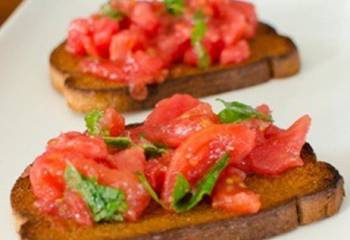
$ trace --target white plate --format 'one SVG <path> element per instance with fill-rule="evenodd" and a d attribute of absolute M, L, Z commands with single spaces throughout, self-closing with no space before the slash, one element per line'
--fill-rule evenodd
<path fill-rule="evenodd" d="M 272 81 L 259 86 L 219 95 L 226 99 L 237 99 L 251 104 L 268 103 L 274 110 L 275 121 L 285 127 L 305 112 L 313 116 L 313 123 L 309 138 L 320 159 L 326 160 L 338 168 L 347 181 L 350 177 L 350 111 L 349 107 L 350 101 L 350 1 L 342 0 L 335 1 L 297 0 L 267 0 L 255 2 L 261 19 L 270 23 L 283 33 L 293 37 L 299 48 L 304 63 L 300 74 L 287 80 Z M 44 150 L 45 143 L 49 138 L 57 135 L 62 131 L 83 128 L 82 117 L 68 109 L 63 98 L 51 87 L 48 74 L 48 56 L 53 47 L 65 37 L 68 22 L 75 17 L 87 15 L 96 9 L 102 1 L 71 0 L 47 1 L 26 0 L 5 25 L 0 30 L 0 111 L 0 146 L 1 150 L 0 165 L 0 239 L 12 240 L 16 238 L 9 200 L 10 190 L 16 178 L 33 159 Z M 346 197 L 343 206 L 337 215 L 329 219 L 299 229 L 275 239 L 328 239 L 333 236 L 339 239 L 350 239 L 350 216 L 349 201 Z M 146 112 L 127 115 L 128 122 L 141 121 Z M 214 104 L 216 109 L 220 106 L 214 101 L 215 97 L 209 97 L 205 99 Z M 345 188 L 349 192 L 349 184 Z"/>

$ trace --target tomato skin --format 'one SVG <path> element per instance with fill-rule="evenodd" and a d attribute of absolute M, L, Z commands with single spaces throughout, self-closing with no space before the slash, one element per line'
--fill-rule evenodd
<path fill-rule="evenodd" d="M 133 173 L 140 171 L 138 172 L 144 172 L 146 161 L 143 149 L 139 146 L 135 146 L 121 151 L 108 157 L 107 160 L 111 165 L 112 167 L 124 172 L 128 172 Z"/>
<path fill-rule="evenodd" d="M 199 100 L 189 95 L 183 94 L 176 94 L 171 97 L 164 99 L 158 102 L 153 110 L 150 115 L 148 115 L 144 123 L 145 127 L 151 126 L 158 127 L 162 125 L 167 123 L 187 111 L 198 105 L 200 102 Z"/>
<path fill-rule="evenodd" d="M 244 125 L 234 124 L 216 124 L 208 127 L 198 132 L 193 134 L 188 138 L 175 150 L 174 155 L 170 163 L 166 176 L 162 193 L 162 198 L 165 203 L 169 204 L 171 201 L 171 197 L 177 176 L 180 172 L 189 182 L 193 186 L 225 152 L 229 152 L 231 157 L 230 162 L 240 161 L 237 159 L 242 159 L 253 149 L 255 142 L 255 131 L 251 130 Z"/>
<path fill-rule="evenodd" d="M 140 4 L 136 4 L 132 12 L 130 17 L 132 21 L 144 30 L 150 33 L 154 33 L 157 29 L 159 25 L 159 20 L 158 16 L 154 12 L 150 3 L 138 3 Z"/>
<path fill-rule="evenodd" d="M 108 154 L 107 147 L 105 143 L 102 138 L 98 137 L 88 136 L 84 134 L 77 132 L 69 132 L 62 134 L 56 138 L 52 139 L 48 142 L 47 149 L 48 150 L 66 151 L 79 153 L 88 158 L 97 159 L 105 159 Z"/>
<path fill-rule="evenodd" d="M 304 162 L 300 157 L 300 152 L 305 142 L 306 135 L 310 126 L 311 119 L 307 114 L 299 119 L 290 127 L 284 131 L 275 131 L 273 135 L 260 145 L 255 148 L 249 155 L 246 160 L 250 162 L 252 170 L 256 173 L 262 175 L 276 175 L 281 173 L 288 169 L 296 167 L 303 166 Z"/>
<path fill-rule="evenodd" d="M 30 179 L 34 195 L 38 198 L 39 202 L 47 204 L 43 206 L 51 206 L 51 208 L 46 208 L 47 211 L 54 212 L 57 207 L 57 200 L 62 198 L 65 187 L 63 175 L 68 163 L 72 165 L 83 175 L 89 177 L 96 177 L 99 183 L 105 185 L 120 189 L 125 192 L 128 205 L 128 210 L 125 214 L 125 219 L 132 221 L 139 219 L 142 213 L 149 203 L 150 198 L 147 192 L 142 186 L 134 175 L 128 172 L 108 168 L 103 165 L 76 152 L 65 151 L 61 150 L 52 150 L 52 148 L 36 159 L 30 171 Z"/>
<path fill-rule="evenodd" d="M 171 147 L 177 147 L 192 134 L 212 125 L 219 122 L 217 116 L 213 113 L 210 105 L 205 103 L 201 103 L 196 106 L 170 121 L 156 127 L 145 127 L 145 132 L 147 136 L 150 140 L 164 144 Z"/>
<path fill-rule="evenodd" d="M 125 61 L 125 60 L 133 51 L 141 49 L 144 49 L 146 39 L 143 33 L 139 28 L 135 27 L 129 29 L 121 31 L 121 32 L 114 36 L 113 37 L 111 41 L 110 50 L 109 48 L 110 54 L 110 60 L 115 61 Z"/>
<path fill-rule="evenodd" d="M 218 181 L 214 189 L 212 196 L 212 207 L 218 209 L 225 210 L 223 211 L 233 213 L 240 214 L 250 214 L 258 212 L 261 206 L 260 198 L 259 195 L 248 189 L 244 183 L 246 177 L 245 173 L 231 166 L 227 167 L 220 176 Z"/>
<path fill-rule="evenodd" d="M 225 47 L 221 53 L 220 58 L 220 63 L 224 65 L 233 64 L 241 62 L 246 59 L 250 56 L 250 49 L 248 44 L 247 41 L 243 40 L 239 41 L 239 42 L 232 46 Z"/>
<path fill-rule="evenodd" d="M 90 211 L 90 210 L 82 198 L 78 193 L 72 191 L 68 191 L 64 194 L 63 201 L 59 203 L 57 216 L 61 217 L 64 219 L 72 219 L 78 223 L 84 225 L 92 226 L 93 222 L 92 217 Z"/>
<path fill-rule="evenodd" d="M 125 129 L 125 121 L 123 116 L 114 109 L 112 108 L 107 108 L 104 112 L 104 114 L 99 123 L 100 123 L 100 125 L 103 130 L 107 130 L 110 136 L 114 137 L 115 136 L 119 136 Z"/>

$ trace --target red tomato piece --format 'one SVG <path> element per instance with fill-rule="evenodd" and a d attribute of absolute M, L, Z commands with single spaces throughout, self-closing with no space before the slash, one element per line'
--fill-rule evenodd
<path fill-rule="evenodd" d="M 232 6 L 243 13 L 245 17 L 248 24 L 247 25 L 245 29 L 245 37 L 250 38 L 252 38 L 254 35 L 256 31 L 258 21 L 257 20 L 257 16 L 255 10 L 255 8 L 253 4 L 247 2 L 237 1 L 233 1 L 232 4 Z"/>
<path fill-rule="evenodd" d="M 244 183 L 245 173 L 233 167 L 227 167 L 221 175 L 214 189 L 212 196 L 212 204 L 213 208 L 221 209 L 227 212 L 239 214 L 252 214 L 258 212 L 261 206 L 260 198 L 259 195 L 248 189 Z"/>
<path fill-rule="evenodd" d="M 104 114 L 102 118 L 100 120 L 100 125 L 103 130 L 107 130 L 110 136 L 119 136 L 125 129 L 125 121 L 122 115 L 112 108 L 107 108 L 104 112 Z"/>
<path fill-rule="evenodd" d="M 154 33 L 157 29 L 159 25 L 159 18 L 154 11 L 151 4 L 143 2 L 144 3 L 137 3 L 133 9 L 130 17 L 133 22 L 145 31 L 149 33 Z"/>
<path fill-rule="evenodd" d="M 47 149 L 50 150 L 67 151 L 71 152 L 78 153 L 88 158 L 95 159 L 105 159 L 108 155 L 107 147 L 105 143 L 102 138 L 98 137 L 89 136 L 82 134 L 78 132 L 69 132 L 67 133 L 62 133 L 59 137 L 52 139 L 48 142 Z"/>
<path fill-rule="evenodd" d="M 246 60 L 250 55 L 250 49 L 248 44 L 246 40 L 242 40 L 238 42 L 235 45 L 226 47 L 224 49 L 221 53 L 220 59 L 220 63 L 225 65 L 238 63 L 244 61 L 242 60 Z"/>
<path fill-rule="evenodd" d="M 150 183 L 153 189 L 158 193 L 160 193 L 163 186 L 164 181 L 165 177 L 168 167 L 170 160 L 171 162 L 172 155 L 173 153 L 168 151 L 168 152 L 157 158 L 148 160 L 146 163 L 145 170 L 145 175 Z"/>
<path fill-rule="evenodd" d="M 198 105 L 200 102 L 199 100 L 189 95 L 183 94 L 176 94 L 171 97 L 162 100 L 157 103 L 154 109 L 151 113 L 146 119 L 144 123 L 145 127 L 152 126 L 158 127 L 162 125 L 167 123 L 187 111 Z"/>
<path fill-rule="evenodd" d="M 121 151 L 118 153 L 111 155 L 107 158 L 107 161 L 115 168 L 121 171 L 126 172 L 134 173 L 140 171 L 140 172 L 144 172 L 146 161 L 143 149 L 139 146 L 135 146 Z"/>
<path fill-rule="evenodd" d="M 107 58 L 109 57 L 109 47 L 111 43 L 112 37 L 118 32 L 119 26 L 118 21 L 113 20 L 107 17 L 102 17 L 95 20 L 93 26 L 93 40 L 99 55 L 99 56 Z"/>
<path fill-rule="evenodd" d="M 132 174 L 118 170 L 110 169 L 82 155 L 77 153 L 57 151 L 58 150 L 50 150 L 37 158 L 34 163 L 30 171 L 30 179 L 34 194 L 40 200 L 55 205 L 57 199 L 62 198 L 65 187 L 63 176 L 64 171 L 68 164 L 72 165 L 84 176 L 97 178 L 99 183 L 108 186 L 120 189 L 125 192 L 128 205 L 128 209 L 125 215 L 125 218 L 131 221 L 138 220 L 144 210 L 149 205 L 150 198 L 148 194 L 136 177 Z"/>
<path fill-rule="evenodd" d="M 198 180 L 202 178 L 209 169 L 224 153 L 229 152 L 231 157 L 230 162 L 234 162 L 244 158 L 253 148 L 255 143 L 255 131 L 251 130 L 244 125 L 232 124 L 221 124 L 210 126 L 198 132 L 191 135 L 175 150 L 174 155 L 170 163 L 166 176 L 162 193 L 162 197 L 165 203 L 170 203 L 172 194 L 176 179 L 180 172 L 189 182 L 193 186 Z"/>
<path fill-rule="evenodd" d="M 210 105 L 205 103 L 200 103 L 200 104 L 189 110 L 184 113 L 176 118 L 172 120 L 167 124 L 152 129 L 148 129 L 145 131 L 148 138 L 154 141 L 159 142 L 171 147 L 177 147 L 192 134 L 219 122 L 217 116 L 213 113 Z"/>
<path fill-rule="evenodd" d="M 263 175 L 274 175 L 279 174 L 283 172 L 288 169 L 296 167 L 303 166 L 304 162 L 300 157 L 300 153 L 301 149 L 305 143 L 305 139 L 310 126 L 311 120 L 309 116 L 305 115 L 298 120 L 290 127 L 286 130 L 275 134 L 269 138 L 263 143 L 255 148 L 247 157 L 253 171 L 258 174 Z"/>
<path fill-rule="evenodd" d="M 94 223 L 93 222 L 89 207 L 86 204 L 82 198 L 78 193 L 71 191 L 67 191 L 64 195 L 63 202 L 59 203 L 58 210 L 58 215 L 63 218 L 66 219 L 72 219 L 78 223 L 84 225 L 91 225 Z"/>
<path fill-rule="evenodd" d="M 89 24 L 87 19 L 81 18 L 79 18 L 72 21 L 69 26 L 67 43 L 66 47 L 67 51 L 77 55 L 85 55 L 86 51 L 85 52 L 84 44 L 82 38 L 82 36 L 88 35 L 89 31 Z"/>
<path fill-rule="evenodd" d="M 136 27 L 130 29 L 121 31 L 112 38 L 110 48 L 110 59 L 113 61 L 125 61 L 128 56 L 133 51 L 144 48 L 145 38 L 145 37 L 141 31 Z"/>
<path fill-rule="evenodd" d="M 95 60 L 85 59 L 80 62 L 79 66 L 82 72 L 94 75 L 102 79 L 110 80 L 121 83 L 127 83 L 127 78 L 126 74 L 121 67 L 113 63 L 113 62 L 101 60 Z"/>

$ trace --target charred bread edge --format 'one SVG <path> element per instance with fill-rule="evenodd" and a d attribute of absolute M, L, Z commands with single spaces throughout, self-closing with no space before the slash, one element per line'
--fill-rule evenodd
<path fill-rule="evenodd" d="M 283 55 L 263 58 L 261 60 L 224 69 L 206 72 L 180 77 L 176 77 L 176 80 L 171 81 L 171 78 L 161 84 L 148 86 L 149 94 L 148 98 L 144 101 L 136 101 L 130 97 L 127 87 L 104 89 L 85 89 L 72 86 L 72 79 L 75 77 L 63 71 L 53 64 L 53 56 L 54 50 L 50 56 L 50 73 L 53 86 L 64 95 L 70 107 L 76 111 L 81 112 L 86 112 L 96 108 L 105 108 L 110 105 L 121 111 L 127 111 L 138 110 L 152 107 L 158 101 L 175 93 L 186 93 L 191 94 L 196 97 L 202 97 L 210 95 L 251 86 L 268 81 L 272 78 L 284 78 L 296 74 L 300 69 L 300 60 L 297 48 L 290 38 L 284 37 L 291 48 L 289 52 Z M 276 30 L 267 24 L 261 23 L 264 26 L 266 33 L 277 34 Z M 216 79 L 212 83 L 212 87 L 208 87 L 208 79 Z M 192 85 L 199 86 L 194 88 L 188 84 L 190 79 Z M 221 84 L 217 84 L 221 81 Z"/>
<path fill-rule="evenodd" d="M 219 235 L 221 240 L 230 240 L 234 239 L 241 240 L 251 240 L 267 238 L 295 229 L 300 225 L 308 224 L 331 216 L 337 213 L 340 208 L 345 193 L 343 187 L 344 183 L 343 178 L 334 167 L 327 163 L 328 168 L 335 176 L 332 183 L 326 188 L 320 191 L 296 198 L 286 203 L 280 205 L 273 208 L 264 210 L 256 214 L 231 219 L 227 219 L 210 223 L 199 224 L 178 229 L 167 230 L 163 232 L 153 233 L 144 236 L 137 236 L 131 239 L 136 240 L 146 239 L 147 240 L 176 239 L 187 240 L 189 236 L 193 239 L 214 239 Z M 19 234 L 24 238 L 26 234 L 23 228 L 25 224 L 30 222 L 33 217 L 17 211 L 13 207 L 13 212 L 15 217 Z M 303 148 L 302 156 L 309 157 L 317 159 L 310 145 L 306 143 Z M 25 170 L 14 186 L 11 193 L 11 203 L 13 203 L 14 194 L 14 190 L 20 179 L 28 177 L 28 170 Z"/>

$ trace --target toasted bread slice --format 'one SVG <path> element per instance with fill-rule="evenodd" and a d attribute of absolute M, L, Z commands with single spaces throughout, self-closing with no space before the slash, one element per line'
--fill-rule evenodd
<path fill-rule="evenodd" d="M 113 107 L 120 111 L 130 111 L 151 108 L 160 100 L 176 93 L 187 93 L 197 97 L 201 97 L 254 85 L 267 81 L 272 78 L 282 78 L 298 73 L 300 66 L 300 62 L 298 52 L 294 43 L 288 38 L 280 35 L 271 27 L 260 22 L 256 36 L 250 41 L 251 53 L 251 57 L 240 64 L 223 67 L 218 66 L 214 66 L 204 71 L 196 68 L 180 65 L 172 68 L 168 79 L 163 84 L 152 85 L 148 86 L 149 95 L 145 101 L 137 101 L 130 96 L 127 85 L 99 79 L 93 76 L 84 74 L 79 71 L 78 66 L 81 58 L 72 55 L 65 50 L 65 43 L 60 44 L 51 54 L 50 59 L 50 72 L 53 85 L 64 95 L 70 107 L 76 111 L 81 112 L 86 112 L 96 109 L 104 109 L 108 107 Z"/>
<path fill-rule="evenodd" d="M 19 222 L 19 232 L 22 239 L 35 240 L 102 240 L 133 239 L 151 239 L 194 240 L 211 239 L 230 240 L 234 239 L 245 240 L 262 239 L 289 231 L 300 225 L 307 224 L 334 215 L 340 208 L 344 194 L 343 179 L 335 168 L 326 163 L 317 161 L 310 145 L 305 144 L 301 155 L 305 162 L 303 167 L 290 170 L 280 176 L 272 177 L 264 177 L 254 176 L 248 177 L 246 182 L 249 188 L 260 194 L 263 207 L 259 213 L 246 216 L 239 216 L 212 209 L 209 204 L 205 202 L 188 212 L 182 214 L 168 213 L 155 205 L 150 207 L 139 222 L 132 222 L 95 224 L 91 227 L 82 227 L 71 221 L 62 222 L 40 214 L 34 205 L 34 196 L 31 191 L 29 177 L 24 175 L 18 179 L 12 191 L 11 197 L 12 207 Z"/>

